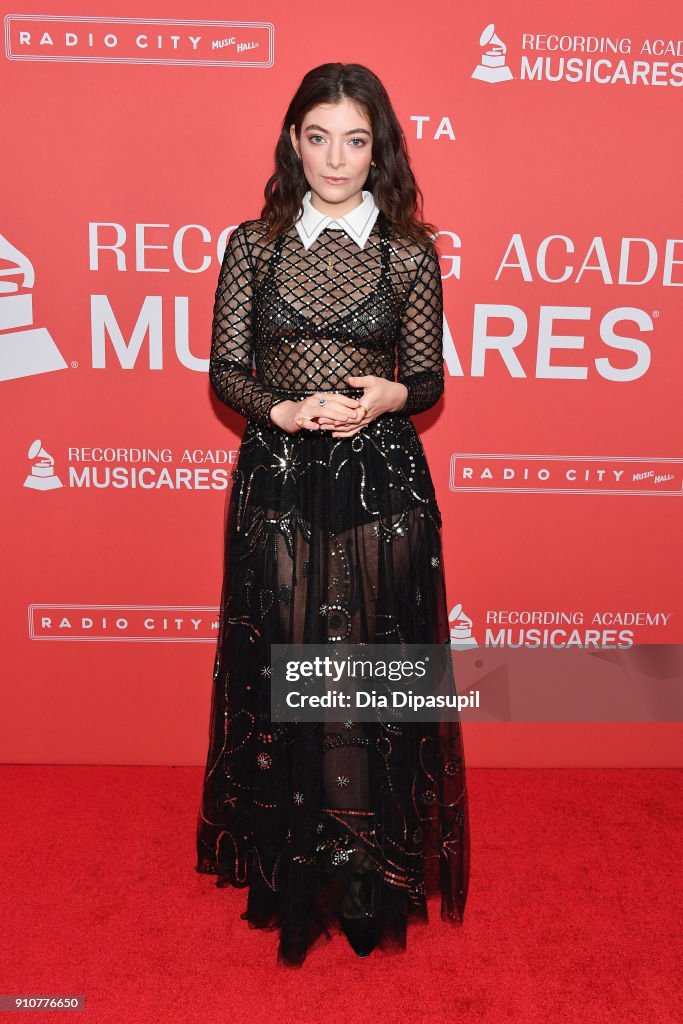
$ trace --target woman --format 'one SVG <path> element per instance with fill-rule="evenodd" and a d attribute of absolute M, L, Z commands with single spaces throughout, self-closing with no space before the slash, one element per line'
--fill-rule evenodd
<path fill-rule="evenodd" d="M 329 63 L 308 72 L 286 112 L 260 218 L 240 222 L 227 243 L 215 298 L 210 365 L 210 382 L 219 399 L 248 419 L 228 491 L 224 576 L 214 674 L 209 747 L 197 831 L 197 872 L 217 874 L 217 886 L 249 887 L 244 919 L 257 928 L 279 928 L 278 963 L 299 966 L 317 938 L 341 927 L 360 957 L 374 949 L 405 950 L 408 923 L 427 919 L 427 895 L 440 891 L 442 919 L 462 922 L 470 864 L 467 797 L 459 722 L 413 723 L 340 721 L 280 723 L 270 714 L 271 643 L 449 643 L 449 632 L 440 536 L 441 518 L 425 454 L 409 415 L 431 408 L 443 393 L 443 300 L 438 256 L 431 238 L 432 226 L 415 217 L 418 194 L 400 127 L 380 80 L 363 65 Z"/>

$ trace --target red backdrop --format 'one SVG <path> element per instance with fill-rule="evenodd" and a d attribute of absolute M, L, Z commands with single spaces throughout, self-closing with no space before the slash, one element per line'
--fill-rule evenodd
<path fill-rule="evenodd" d="M 533 612 L 585 636 L 612 630 L 626 643 L 613 666 L 635 646 L 680 644 L 681 346 L 683 247 L 680 212 L 682 44 L 678 3 L 588 3 L 493 2 L 481 16 L 474 5 L 395 3 L 391 10 L 350 0 L 341 13 L 293 0 L 230 10 L 253 21 L 226 21 L 224 4 L 168 5 L 148 0 L 143 19 L 124 6 L 70 4 L 68 18 L 54 2 L 6 15 L 2 69 L 4 174 L 0 254 L 0 359 L 4 452 L 3 720 L 5 761 L 202 764 L 205 755 L 222 554 L 225 487 L 245 421 L 214 399 L 207 377 L 213 297 L 225 239 L 237 222 L 258 215 L 285 106 L 308 68 L 329 61 L 365 63 L 383 79 L 403 127 L 429 219 L 439 226 L 445 308 L 446 395 L 436 408 L 417 417 L 442 509 L 450 607 L 460 605 L 459 629 L 476 644 L 480 678 L 501 659 L 486 644 L 502 638 L 530 644 Z M 681 728 L 674 722 L 467 723 L 469 764 L 676 764 Z"/>

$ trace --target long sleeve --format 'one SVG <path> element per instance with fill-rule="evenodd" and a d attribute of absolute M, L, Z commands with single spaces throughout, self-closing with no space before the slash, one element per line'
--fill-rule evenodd
<path fill-rule="evenodd" d="M 406 403 L 397 414 L 409 415 L 421 412 L 431 407 L 438 401 L 444 389 L 443 348 L 443 291 L 438 254 L 431 246 L 421 259 L 403 312 L 397 350 L 397 381 L 406 385 L 408 392 Z"/>
<path fill-rule="evenodd" d="M 215 296 L 209 369 L 209 375 L 212 388 L 221 401 L 244 416 L 266 426 L 274 426 L 269 416 L 270 408 L 283 398 L 259 381 L 252 374 L 253 345 L 252 322 L 253 274 L 246 222 L 242 222 L 232 231 L 225 250 Z"/>

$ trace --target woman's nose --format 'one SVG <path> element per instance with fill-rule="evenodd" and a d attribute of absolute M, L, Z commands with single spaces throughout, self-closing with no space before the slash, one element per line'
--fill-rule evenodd
<path fill-rule="evenodd" d="M 343 152 L 339 149 L 331 148 L 328 154 L 328 165 L 336 169 L 343 165 Z"/>

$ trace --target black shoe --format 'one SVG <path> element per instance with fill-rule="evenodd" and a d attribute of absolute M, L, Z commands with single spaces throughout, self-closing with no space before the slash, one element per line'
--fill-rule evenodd
<path fill-rule="evenodd" d="M 374 932 L 375 917 L 352 918 L 342 915 L 340 917 L 341 927 L 354 952 L 360 957 L 365 957 L 374 949 L 376 944 Z"/>
<path fill-rule="evenodd" d="M 376 875 L 372 872 L 366 871 L 354 874 L 353 879 L 349 884 L 340 913 L 340 926 L 357 956 L 366 957 L 376 946 L 376 922 L 375 911 Z"/>

